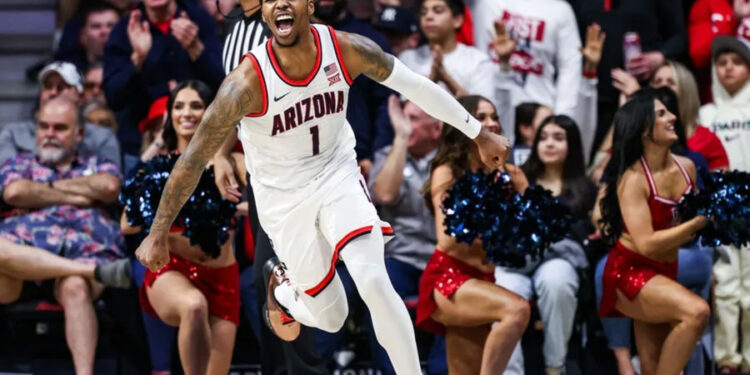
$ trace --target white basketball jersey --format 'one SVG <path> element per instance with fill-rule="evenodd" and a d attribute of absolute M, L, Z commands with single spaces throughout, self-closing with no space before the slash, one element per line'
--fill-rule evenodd
<path fill-rule="evenodd" d="M 294 189 L 305 185 L 348 163 L 356 162 L 354 133 L 346 119 L 349 87 L 351 80 L 343 61 L 333 28 L 314 24 L 311 28 L 317 48 L 317 54 L 314 66 L 308 77 L 300 81 L 291 80 L 280 68 L 271 47 L 272 39 L 252 49 L 245 57 L 250 59 L 258 74 L 263 95 L 263 108 L 260 112 L 247 114 L 241 121 L 239 136 L 244 149 L 247 168 L 256 183 L 279 189 Z"/>

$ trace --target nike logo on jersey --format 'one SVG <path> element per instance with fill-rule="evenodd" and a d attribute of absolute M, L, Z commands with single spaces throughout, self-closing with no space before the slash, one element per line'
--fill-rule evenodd
<path fill-rule="evenodd" d="M 726 142 L 731 142 L 738 139 L 741 135 L 740 134 L 736 134 L 732 136 L 728 136 L 728 135 L 724 137 Z"/>
<path fill-rule="evenodd" d="M 345 111 L 345 92 L 340 90 L 316 94 L 306 98 L 290 106 L 282 112 L 277 114 L 273 118 L 273 125 L 271 133 L 272 136 L 279 134 L 302 125 L 310 121 L 324 117 L 328 115 L 339 113 Z"/>
<path fill-rule="evenodd" d="M 274 101 L 276 102 L 282 99 L 290 93 L 291 92 L 287 92 L 287 93 L 278 97 L 276 96 L 274 96 Z"/>

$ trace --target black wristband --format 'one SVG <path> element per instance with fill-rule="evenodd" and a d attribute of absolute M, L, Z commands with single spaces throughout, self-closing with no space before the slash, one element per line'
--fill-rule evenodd
<path fill-rule="evenodd" d="M 53 180 L 48 180 L 48 185 L 50 189 L 54 189 L 53 182 Z"/>

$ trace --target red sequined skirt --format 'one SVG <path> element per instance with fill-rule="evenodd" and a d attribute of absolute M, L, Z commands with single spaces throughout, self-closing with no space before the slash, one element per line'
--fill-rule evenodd
<path fill-rule="evenodd" d="M 150 302 L 145 289 L 151 286 L 163 274 L 170 271 L 177 271 L 185 276 L 200 290 L 207 300 L 210 315 L 212 315 L 239 325 L 240 305 L 240 299 L 239 290 L 240 286 L 239 277 L 239 270 L 237 262 L 225 267 L 212 268 L 204 266 L 170 253 L 170 260 L 167 265 L 155 272 L 148 270 L 146 271 L 143 284 L 139 291 L 139 297 L 142 310 L 151 315 L 158 318 L 157 314 Z"/>
<path fill-rule="evenodd" d="M 467 280 L 474 278 L 493 283 L 495 282 L 494 273 L 485 273 L 435 248 L 434 252 L 428 263 L 420 281 L 416 323 L 417 327 L 435 334 L 445 335 L 445 326 L 432 319 L 431 314 L 438 308 L 433 297 L 433 291 L 437 291 L 449 299 Z"/>
<path fill-rule="evenodd" d="M 614 247 L 610 249 L 609 254 L 602 277 L 602 297 L 599 312 L 599 316 L 619 317 L 623 316 L 615 307 L 617 295 L 618 289 L 630 300 L 634 299 L 639 292 L 651 278 L 657 275 L 662 275 L 675 281 L 677 276 L 678 262 L 660 262 L 637 253 L 627 248 L 618 241 Z"/>

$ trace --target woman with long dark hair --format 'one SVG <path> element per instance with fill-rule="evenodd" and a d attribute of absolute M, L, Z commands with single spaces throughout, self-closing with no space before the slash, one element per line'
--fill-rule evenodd
<path fill-rule="evenodd" d="M 578 126 L 573 119 L 565 115 L 555 115 L 545 119 L 538 128 L 532 147 L 532 152 L 522 169 L 531 184 L 537 183 L 552 191 L 554 195 L 560 197 L 563 204 L 568 207 L 575 218 L 586 218 L 594 204 L 591 195 L 594 186 L 586 176 L 582 143 Z"/>
<path fill-rule="evenodd" d="M 531 148 L 534 142 L 534 137 L 538 128 L 542 121 L 552 115 L 552 111 L 547 107 L 541 104 L 534 102 L 526 102 L 518 105 L 515 109 L 514 122 L 514 144 L 511 153 L 510 161 L 514 164 L 519 166 L 525 163 L 531 152 Z"/>
<path fill-rule="evenodd" d="M 437 236 L 436 250 L 428 263 L 420 281 L 417 326 L 423 329 L 446 337 L 446 351 L 449 373 L 456 374 L 477 374 L 486 375 L 502 373 L 516 344 L 520 339 L 528 322 L 530 312 L 528 303 L 519 296 L 494 284 L 494 265 L 489 262 L 482 248 L 481 240 L 477 239 L 471 245 L 456 242 L 454 238 L 445 233 L 444 221 L 445 217 L 440 207 L 448 189 L 468 172 L 483 170 L 487 174 L 493 169 L 482 163 L 476 147 L 470 139 L 450 126 L 444 126 L 438 150 L 431 167 L 431 175 L 425 187 L 425 203 L 434 211 Z M 497 133 L 501 132 L 496 110 L 489 100 L 479 96 L 465 96 L 457 100 L 487 128 Z M 505 171 L 511 175 L 514 188 L 519 191 L 524 191 L 528 183 L 519 168 L 506 164 Z"/>
<path fill-rule="evenodd" d="M 589 213 L 594 204 L 595 188 L 585 175 L 583 151 L 578 125 L 568 115 L 548 116 L 538 127 L 531 149 L 531 154 L 522 168 L 530 183 L 539 185 L 550 191 L 570 210 L 575 223 L 570 236 L 550 246 L 543 259 L 536 261 L 528 259 L 525 268 L 496 267 L 495 276 L 497 284 L 529 300 L 536 296 L 541 319 L 544 324 L 544 344 L 542 352 L 547 374 L 562 374 L 577 307 L 577 294 L 580 284 L 578 270 L 587 267 L 585 252 L 581 243 L 590 232 Z M 520 348 L 512 356 L 508 369 L 523 368 Z"/>
<path fill-rule="evenodd" d="M 230 367 L 236 331 L 239 321 L 239 273 L 230 240 L 221 244 L 218 256 L 214 257 L 200 247 L 191 245 L 190 240 L 181 234 L 183 228 L 174 225 L 169 237 L 170 261 L 166 266 L 155 272 L 147 270 L 140 291 L 141 308 L 148 314 L 160 319 L 169 326 L 178 327 L 177 344 L 183 369 L 186 374 L 226 374 Z M 180 82 L 172 92 L 168 100 L 166 121 L 162 135 L 167 153 L 180 154 L 184 152 L 197 129 L 205 111 L 213 98 L 213 92 L 205 83 L 194 80 Z M 124 213 L 120 224 L 123 233 L 130 235 L 139 233 L 142 228 L 130 226 Z M 245 164 L 237 161 L 237 167 Z M 244 170 L 237 175 L 244 176 Z M 216 189 L 213 183 L 209 188 Z"/>
<path fill-rule="evenodd" d="M 688 289 L 707 300 L 711 287 L 711 282 L 713 253 L 711 248 L 701 247 L 697 242 L 684 245 L 678 250 L 678 264 L 677 281 Z M 635 375 L 631 359 L 631 336 L 632 320 L 625 318 L 602 318 L 602 324 L 607 341 L 615 356 L 620 375 Z M 684 129 L 679 117 L 675 120 L 674 127 L 679 140 L 671 145 L 671 150 L 674 154 L 684 156 L 692 160 L 698 170 L 702 169 L 707 171 L 709 167 L 705 157 L 699 153 L 688 149 Z M 642 89 L 646 92 L 652 92 L 665 106 L 671 113 L 680 113 L 676 95 L 669 87 Z M 597 298 L 601 300 L 602 288 L 601 278 L 608 257 L 604 256 L 598 263 L 595 270 L 596 290 Z M 686 372 L 694 365 L 696 369 L 701 368 L 702 361 L 688 362 Z M 701 187 L 700 173 L 698 173 L 695 185 Z M 700 345 L 696 349 L 700 354 L 705 348 Z"/>
<path fill-rule="evenodd" d="M 706 217 L 698 216 L 678 225 L 675 214 L 677 203 L 681 196 L 693 189 L 696 173 L 694 164 L 688 159 L 671 153 L 670 148 L 678 139 L 674 126 L 676 118 L 652 92 L 644 91 L 635 94 L 615 115 L 612 157 L 604 173 L 604 195 L 600 202 L 601 216 L 601 231 L 604 239 L 611 247 L 602 278 L 603 291 L 599 313 L 602 317 L 623 315 L 633 318 L 636 344 L 640 358 L 642 374 L 677 375 L 682 371 L 706 325 L 710 312 L 708 304 L 700 297 L 676 282 L 678 248 L 693 239 L 696 232 L 706 225 Z"/>

